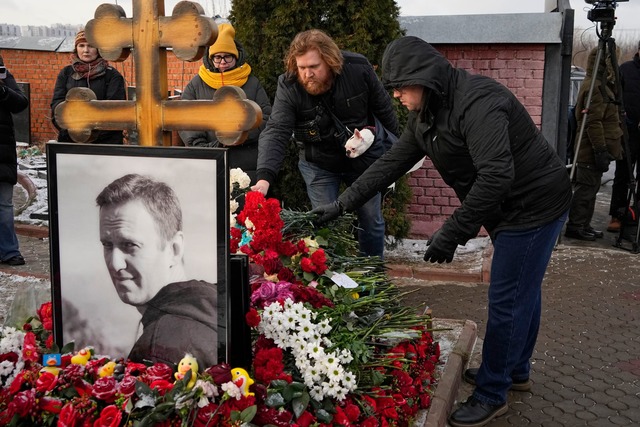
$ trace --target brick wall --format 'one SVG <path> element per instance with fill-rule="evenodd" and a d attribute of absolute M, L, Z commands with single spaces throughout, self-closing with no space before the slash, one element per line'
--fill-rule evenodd
<path fill-rule="evenodd" d="M 485 75 L 494 78 L 509 88 L 525 106 L 537 125 L 541 124 L 545 45 L 517 44 L 495 44 L 493 45 L 439 45 L 435 46 L 456 67 L 465 69 L 472 73 Z M 426 159 L 422 167 L 410 175 L 409 182 L 413 192 L 413 198 L 408 208 L 409 217 L 412 222 L 410 237 L 418 239 L 428 238 L 438 229 L 460 204 L 453 190 L 444 183 L 430 161 Z M 484 229 L 480 235 L 487 235 Z"/>
<path fill-rule="evenodd" d="M 471 72 L 495 78 L 509 88 L 526 107 L 536 124 L 540 127 L 541 119 L 545 46 L 528 44 L 460 45 L 437 45 L 436 47 L 457 67 L 464 68 Z M 57 75 L 60 69 L 69 63 L 69 53 L 27 51 L 4 49 L 2 53 L 6 63 L 18 81 L 30 82 L 31 86 L 31 133 L 33 143 L 55 139 L 57 133 L 50 120 L 50 102 Z M 420 239 L 429 237 L 460 204 L 453 191 L 444 183 L 428 158 L 421 168 L 411 174 L 410 182 L 413 192 L 413 198 L 408 209 L 412 225 L 410 237 Z M 169 76 L 168 86 L 170 90 L 183 88 L 199 68 L 201 61 L 190 63 L 178 60 L 170 51 L 167 56 Z M 124 63 L 111 63 L 125 78 L 128 85 L 135 85 L 133 64 L 131 55 Z"/>
<path fill-rule="evenodd" d="M 46 142 L 57 137 L 57 131 L 51 122 L 50 103 L 58 73 L 65 66 L 70 64 L 69 53 L 59 53 L 47 51 L 34 51 L 3 49 L 2 53 L 5 63 L 18 82 L 26 82 L 30 84 L 31 94 L 30 112 L 31 116 L 31 137 L 32 143 Z M 182 89 L 196 73 L 202 62 L 198 61 L 192 63 L 179 60 L 170 51 L 167 55 L 168 85 L 169 90 Z M 135 71 L 133 65 L 133 57 L 131 54 L 125 62 L 109 63 L 124 76 L 126 85 L 135 86 Z"/>

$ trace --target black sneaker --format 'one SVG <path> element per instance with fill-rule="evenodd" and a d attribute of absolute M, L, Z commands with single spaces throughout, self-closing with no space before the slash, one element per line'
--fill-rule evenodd
<path fill-rule="evenodd" d="M 22 255 L 17 255 L 8 259 L 1 261 L 2 264 L 6 264 L 12 266 L 16 266 L 23 265 L 25 264 L 25 260 Z"/>
<path fill-rule="evenodd" d="M 515 391 L 519 391 L 526 392 L 531 390 L 532 384 L 531 379 L 527 379 L 523 381 L 512 381 L 511 390 Z M 468 383 L 474 385 L 476 384 L 476 379 L 479 368 L 470 368 L 464 371 L 463 376 L 464 380 Z"/>
<path fill-rule="evenodd" d="M 565 232 L 565 237 L 571 238 L 584 241 L 595 241 L 596 239 L 595 235 L 589 233 L 585 230 L 581 229 L 567 229 Z"/>
<path fill-rule="evenodd" d="M 479 427 L 486 424 L 496 417 L 503 415 L 508 411 L 508 405 L 506 402 L 498 405 L 492 405 L 483 403 L 472 396 L 460 405 L 460 406 L 456 411 L 452 413 L 448 420 L 450 425 L 454 427 Z"/>
<path fill-rule="evenodd" d="M 597 230 L 590 226 L 588 226 L 584 228 L 584 231 L 588 233 L 593 234 L 595 238 L 603 238 L 604 236 L 604 235 L 603 231 Z"/>

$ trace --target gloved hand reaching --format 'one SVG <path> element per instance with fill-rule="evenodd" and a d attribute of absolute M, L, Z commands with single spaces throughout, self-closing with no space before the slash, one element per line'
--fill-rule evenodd
<path fill-rule="evenodd" d="M 344 207 L 338 199 L 333 202 L 328 204 L 322 205 L 310 211 L 311 214 L 314 214 L 318 217 L 313 221 L 317 225 L 321 225 L 337 218 L 344 213 Z"/>
<path fill-rule="evenodd" d="M 427 249 L 424 256 L 424 261 L 436 262 L 441 263 L 445 262 L 450 263 L 452 260 L 456 249 L 458 245 L 457 242 L 450 238 L 440 230 L 437 230 L 427 242 Z"/>
<path fill-rule="evenodd" d="M 608 171 L 610 164 L 611 160 L 612 160 L 606 148 L 602 149 L 597 149 L 594 151 L 596 171 L 597 170 L 604 173 Z"/>

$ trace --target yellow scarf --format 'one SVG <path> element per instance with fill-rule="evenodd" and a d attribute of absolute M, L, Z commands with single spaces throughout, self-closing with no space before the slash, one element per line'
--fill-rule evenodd
<path fill-rule="evenodd" d="M 251 71 L 250 64 L 246 63 L 239 67 L 227 72 L 222 73 L 218 72 L 213 72 L 209 70 L 203 65 L 200 66 L 198 74 L 207 85 L 215 89 L 219 89 L 220 87 L 229 85 L 241 87 L 246 83 Z"/>

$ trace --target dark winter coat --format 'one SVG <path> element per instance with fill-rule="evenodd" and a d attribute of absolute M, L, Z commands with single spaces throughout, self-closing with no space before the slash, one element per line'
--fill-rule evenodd
<path fill-rule="evenodd" d="M 129 357 L 132 361 L 142 362 L 146 360 L 165 363 L 171 366 L 178 363 L 186 353 L 192 354 L 197 360 L 200 366 L 204 368 L 218 364 L 217 352 L 218 344 L 217 321 L 218 317 L 217 300 L 217 286 L 203 281 L 192 280 L 185 282 L 171 283 L 160 290 L 157 295 L 147 303 L 141 321 L 143 332 L 130 352 Z"/>
<path fill-rule="evenodd" d="M 571 187 L 568 175 L 562 162 L 537 128 L 524 107 L 508 89 L 494 80 L 455 68 L 432 46 L 416 37 L 403 37 L 391 43 L 387 48 L 383 57 L 382 81 L 386 87 L 399 87 L 411 85 L 423 85 L 433 96 L 425 98 L 425 104 L 420 112 L 409 112 L 407 125 L 398 142 L 338 198 L 350 211 L 363 203 L 377 191 L 395 181 L 427 154 L 445 182 L 454 189 L 462 204 L 442 226 L 442 232 L 460 244 L 475 236 L 483 225 L 491 234 L 493 239 L 498 231 L 510 229 L 521 230 L 546 224 L 560 217 L 570 207 Z"/>
<path fill-rule="evenodd" d="M 352 131 L 357 128 L 374 125 L 373 114 L 377 117 L 385 128 L 394 134 L 398 135 L 398 121 L 389 95 L 382 85 L 369 61 L 362 55 L 343 51 L 344 63 L 341 73 L 335 77 L 333 85 L 328 93 L 315 96 L 308 93 L 298 82 L 296 78 L 285 74 L 279 76 L 271 117 L 260 137 L 260 146 L 258 162 L 258 180 L 264 179 L 272 184 L 283 163 L 288 145 L 294 131 L 296 140 L 301 150 L 300 157 L 320 167 L 333 172 L 353 172 L 357 159 L 350 159 L 345 155 L 344 140 L 336 140 L 336 122 L 330 114 L 329 108 L 341 122 Z M 312 142 L 301 129 L 314 120 L 318 123 L 320 141 Z M 322 114 L 318 117 L 318 106 L 322 107 Z"/>
<path fill-rule="evenodd" d="M 18 113 L 28 107 L 29 103 L 28 99 L 19 88 L 12 74 L 8 71 L 5 79 L 0 80 L 0 182 L 5 182 L 15 185 L 17 182 L 17 158 L 16 143 L 12 113 Z"/>
<path fill-rule="evenodd" d="M 98 100 L 125 100 L 126 98 L 124 79 L 120 73 L 115 69 L 111 67 L 107 67 L 105 75 L 92 79 L 88 83 L 86 79 L 75 80 L 71 77 L 74 71 L 71 65 L 63 68 L 58 75 L 54 89 L 53 97 L 51 103 L 51 112 L 52 122 L 59 131 L 57 142 L 73 142 L 67 130 L 60 127 L 55 121 L 55 109 L 60 103 L 64 101 L 69 90 L 75 87 L 88 87 L 94 92 Z M 123 135 L 122 131 L 99 131 L 96 139 L 91 143 L 100 144 L 123 144 Z"/>
<path fill-rule="evenodd" d="M 628 120 L 637 127 L 640 120 L 640 57 L 637 52 L 631 60 L 620 65 L 619 70 L 622 77 L 623 94 L 624 94 L 623 100 Z"/>
<path fill-rule="evenodd" d="M 578 151 L 577 161 L 581 166 L 595 167 L 595 152 L 607 150 L 612 159 L 620 160 L 622 156 L 622 144 L 621 139 L 623 132 L 621 125 L 618 107 L 616 103 L 616 95 L 614 91 L 616 85 L 610 62 L 607 61 L 608 66 L 601 65 L 601 69 L 606 71 L 605 85 L 601 79 L 602 73 L 594 73 L 597 49 L 593 49 L 588 58 L 586 74 L 579 91 L 575 112 L 578 129 L 582 127 L 582 121 L 585 116 L 584 112 L 587 106 L 588 94 L 592 80 L 596 79 L 586 117 L 586 123 Z M 581 135 L 578 131 L 576 139 Z M 579 145 L 576 140 L 575 146 Z"/>
<path fill-rule="evenodd" d="M 229 147 L 229 168 L 240 168 L 254 180 L 257 167 L 258 147 L 258 138 L 260 133 L 265 127 L 271 113 L 271 104 L 267 94 L 257 77 L 250 75 L 247 81 L 241 88 L 249 100 L 256 102 L 262 111 L 263 122 L 259 127 L 248 132 L 248 137 L 244 143 L 237 146 Z M 217 90 L 206 84 L 200 76 L 196 74 L 184 89 L 181 99 L 186 100 L 211 100 Z M 202 130 L 200 131 L 180 131 L 179 135 L 186 146 L 213 147 L 220 147 L 214 131 Z M 245 53 L 240 43 L 235 42 L 239 53 L 235 69 L 245 63 Z M 203 59 L 204 66 L 211 71 L 218 72 L 209 57 L 208 47 Z"/>

